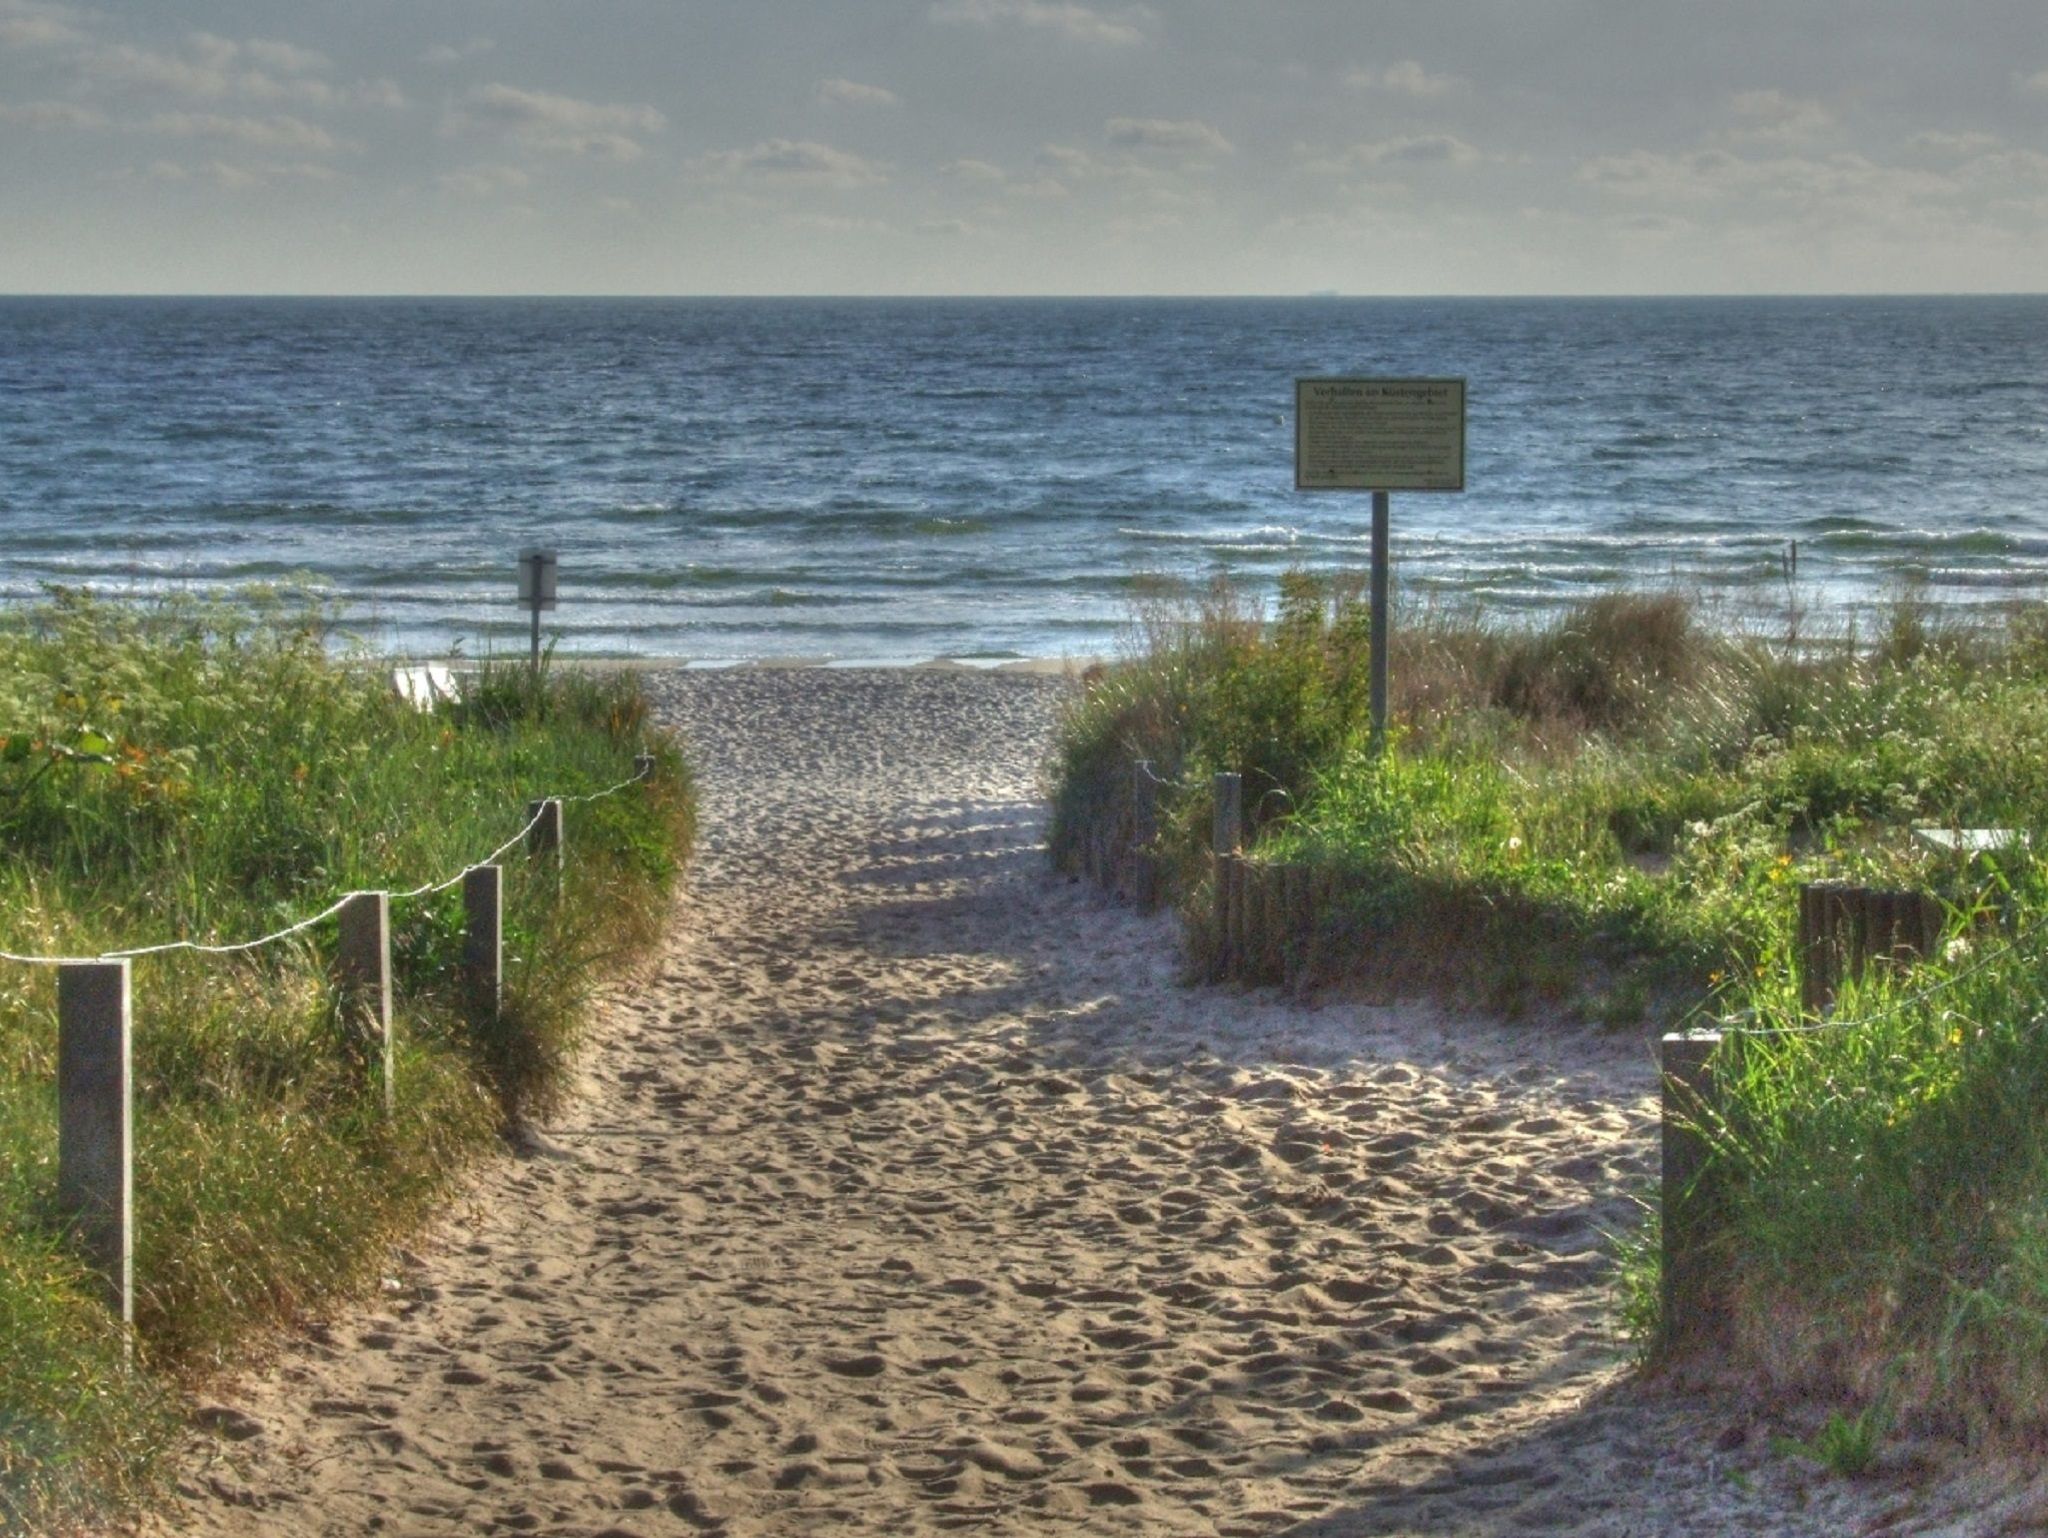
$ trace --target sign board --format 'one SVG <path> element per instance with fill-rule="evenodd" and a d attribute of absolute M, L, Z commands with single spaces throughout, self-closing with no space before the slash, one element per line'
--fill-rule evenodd
<path fill-rule="evenodd" d="M 1296 380 L 1296 490 L 1459 491 L 1464 490 L 1465 386 L 1464 378 L 1305 378 Z"/>
<path fill-rule="evenodd" d="M 536 611 L 555 608 L 557 604 L 558 557 L 555 551 L 541 549 L 530 549 L 520 553 L 518 601 Z"/>

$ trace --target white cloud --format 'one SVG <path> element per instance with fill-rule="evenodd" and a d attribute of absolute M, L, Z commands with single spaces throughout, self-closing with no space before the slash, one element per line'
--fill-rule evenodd
<path fill-rule="evenodd" d="M 446 191 L 468 197 L 486 197 L 497 193 L 522 189 L 530 185 L 532 179 L 526 171 L 516 166 L 504 164 L 477 165 L 436 177 L 436 184 Z"/>
<path fill-rule="evenodd" d="M 1066 41 L 1096 47 L 1129 47 L 1144 42 L 1143 24 L 1151 19 L 1151 13 L 1140 7 L 1107 14 L 1069 0 L 938 0 L 927 13 L 934 22 L 992 27 L 1010 24 L 1053 34 Z"/>
<path fill-rule="evenodd" d="M 1435 99 L 1455 94 L 1469 89 L 1469 82 L 1460 76 L 1432 73 L 1416 60 L 1401 60 L 1376 72 L 1364 69 L 1355 69 L 1346 74 L 1346 84 L 1356 89 L 1381 89 L 1418 99 Z"/>
<path fill-rule="evenodd" d="M 644 148 L 632 135 L 660 132 L 666 125 L 666 117 L 652 106 L 590 102 L 553 93 L 528 91 L 497 82 L 473 89 L 465 99 L 466 111 L 474 118 L 499 125 L 521 142 L 546 151 L 621 161 L 638 159 Z"/>
<path fill-rule="evenodd" d="M 892 90 L 837 77 L 819 81 L 815 89 L 816 99 L 822 104 L 830 106 L 869 107 L 892 107 L 900 105 L 900 99 Z"/>
<path fill-rule="evenodd" d="M 337 180 L 337 174 L 331 167 L 313 162 L 235 163 L 215 160 L 190 168 L 173 161 L 160 159 L 143 166 L 116 174 L 116 180 L 137 177 L 147 180 L 172 183 L 205 182 L 227 191 L 247 191 L 282 182 L 331 182 Z"/>
<path fill-rule="evenodd" d="M 1467 165 L 1480 160 L 1480 152 L 1466 141 L 1449 134 L 1396 135 L 1386 139 L 1358 144 L 1342 154 L 1340 161 L 1355 165 L 1381 166 Z"/>
<path fill-rule="evenodd" d="M 999 183 L 1006 180 L 1006 173 L 999 167 L 989 162 L 970 158 L 949 162 L 940 168 L 940 174 L 968 182 Z"/>
<path fill-rule="evenodd" d="M 1978 132 L 1953 132 L 1930 130 L 1913 135 L 1907 147 L 1941 155 L 1971 158 L 2001 149 L 2005 142 L 1997 135 Z"/>
<path fill-rule="evenodd" d="M 328 68 L 329 60 L 319 52 L 282 41 L 254 39 L 241 45 L 252 62 L 259 68 L 287 74 L 304 74 L 322 72 Z"/>
<path fill-rule="evenodd" d="M 329 182 L 337 178 L 332 167 L 310 162 L 269 163 L 265 164 L 229 163 L 215 160 L 200 169 L 198 174 L 227 190 L 247 190 L 287 181 Z"/>
<path fill-rule="evenodd" d="M 818 142 L 772 138 L 740 150 L 714 152 L 698 157 L 690 163 L 694 173 L 710 180 L 761 180 L 844 189 L 880 184 L 888 179 L 888 168 L 880 162 Z"/>
<path fill-rule="evenodd" d="M 87 38 L 76 24 L 76 13 L 68 6 L 38 3 L 34 0 L 0 0 L 0 46 L 24 50 L 63 47 L 83 43 Z"/>
<path fill-rule="evenodd" d="M 159 113 L 147 122 L 147 131 L 160 136 L 227 140 L 258 148 L 285 149 L 326 153 L 339 148 L 339 141 L 324 129 L 285 114 L 264 118 L 188 112 Z"/>
<path fill-rule="evenodd" d="M 2018 88 L 2025 92 L 2036 94 L 2048 95 L 2048 69 L 2044 69 L 2029 75 L 2017 78 Z"/>
<path fill-rule="evenodd" d="M 1730 110 L 1740 123 L 1734 134 L 1740 138 L 1768 141 L 1792 141 L 1810 138 L 1831 128 L 1835 121 L 1832 113 L 1818 102 L 1791 96 L 1776 88 L 1740 92 L 1730 99 Z"/>
<path fill-rule="evenodd" d="M 1811 214 L 1822 204 L 1853 204 L 1868 210 L 1904 210 L 1937 202 L 1948 204 L 1964 192 L 1962 181 L 1940 172 L 1885 165 L 1860 154 L 1844 153 L 1818 157 L 1796 156 L 1745 157 L 1722 149 L 1705 149 L 1676 154 L 1642 151 L 1592 158 L 1580 164 L 1577 175 L 1582 182 L 1626 196 L 1688 205 L 1717 200 L 1750 204 L 1773 202 Z"/>
<path fill-rule="evenodd" d="M 109 127 L 109 120 L 102 112 L 71 103 L 54 101 L 36 101 L 16 104 L 0 103 L 0 122 L 8 123 L 40 130 L 67 129 L 89 130 Z"/>
<path fill-rule="evenodd" d="M 494 39 L 477 37 L 460 44 L 436 44 L 425 49 L 419 56 L 419 63 L 435 67 L 447 67 L 492 51 L 496 47 Z"/>
<path fill-rule="evenodd" d="M 191 98 L 215 100 L 227 96 L 234 88 L 234 79 L 223 66 L 215 50 L 201 47 L 176 54 L 124 44 L 116 44 L 94 49 L 80 61 L 85 73 L 101 82 L 167 92 Z"/>
<path fill-rule="evenodd" d="M 1121 147 L 1195 154 L 1205 153 L 1232 153 L 1232 145 L 1218 130 L 1200 121 L 1120 117 L 1107 120 L 1105 134 L 1109 142 Z"/>

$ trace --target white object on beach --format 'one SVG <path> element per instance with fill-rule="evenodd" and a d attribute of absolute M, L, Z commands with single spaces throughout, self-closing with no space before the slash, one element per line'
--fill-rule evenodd
<path fill-rule="evenodd" d="M 396 668 L 393 674 L 393 687 L 398 696 L 420 712 L 429 712 L 441 701 L 460 703 L 460 689 L 448 667 L 442 664 L 429 664 L 424 666 Z"/>
<path fill-rule="evenodd" d="M 2030 844 L 2026 831 L 2006 828 L 1969 828 L 1917 827 L 1913 829 L 1914 837 L 1930 847 L 1952 853 L 1967 855 L 2003 852 L 2010 849 L 2026 850 Z"/>

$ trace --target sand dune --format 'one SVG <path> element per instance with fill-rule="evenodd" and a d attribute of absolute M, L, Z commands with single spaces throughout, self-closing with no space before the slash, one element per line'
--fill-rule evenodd
<path fill-rule="evenodd" d="M 607 1004 L 576 1104 L 536 1155 L 489 1168 L 427 1243 L 396 1261 L 384 1301 L 298 1343 L 196 1442 L 173 1529 L 202 1534 L 1077 1532 L 1172 1534 L 1841 1532 L 1864 1514 L 1842 1485 L 1806 1485 L 1723 1405 L 1689 1407 L 1625 1387 L 1604 1240 L 1654 1174 L 1653 1067 L 1642 1041 L 1179 986 L 1171 920 L 1141 917 L 1047 871 L 1036 773 L 1060 683 L 956 673 L 651 674 L 703 764 L 705 843 L 660 966 Z"/>

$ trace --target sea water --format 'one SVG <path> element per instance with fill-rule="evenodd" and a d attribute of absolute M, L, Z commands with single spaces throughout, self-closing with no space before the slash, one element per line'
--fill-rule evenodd
<path fill-rule="evenodd" d="M 1322 374 L 1464 376 L 1469 404 L 1466 490 L 1393 498 L 1394 581 L 1400 598 L 1539 615 L 1614 586 L 1677 588 L 1738 613 L 1877 602 L 1904 582 L 1958 605 L 2048 596 L 2048 298 L 2041 297 L 1562 300 L 798 300 L 0 299 L 0 602 L 28 601 L 52 583 L 133 595 L 301 579 L 323 591 L 371 645 L 419 653 L 524 649 L 514 562 L 528 544 L 559 551 L 561 602 L 546 623 L 565 651 L 723 660 L 783 655 L 885 661 L 1101 654 L 1115 648 L 1141 594 L 1198 588 L 1219 574 L 1266 594 L 1286 570 L 1357 571 L 1366 560 L 1370 498 L 1293 489 L 1293 381 Z"/>

